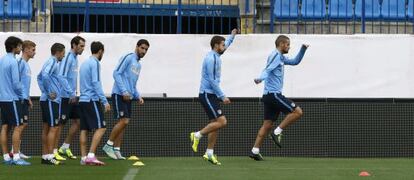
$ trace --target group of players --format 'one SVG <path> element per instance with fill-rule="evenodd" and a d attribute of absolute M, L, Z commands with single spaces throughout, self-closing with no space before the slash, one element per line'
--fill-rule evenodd
<path fill-rule="evenodd" d="M 300 63 L 309 45 L 303 44 L 300 51 L 294 59 L 290 59 L 283 55 L 288 53 L 290 48 L 290 40 L 287 36 L 279 35 L 274 43 L 276 47 L 268 57 L 266 66 L 259 77 L 253 80 L 257 84 L 265 81 L 264 90 L 262 100 L 264 104 L 264 119 L 263 124 L 259 131 L 249 157 L 255 160 L 260 161 L 264 159 L 260 153 L 259 148 L 262 144 L 264 139 L 269 133 L 278 117 L 281 112 L 287 115 L 284 119 L 270 135 L 271 139 L 281 149 L 282 131 L 291 124 L 297 121 L 303 114 L 302 109 L 290 100 L 282 95 L 284 72 L 284 65 L 296 65 Z M 189 133 L 191 138 L 193 152 L 197 152 L 200 139 L 204 136 L 208 136 L 208 143 L 206 151 L 202 158 L 216 165 L 221 165 L 217 157 L 214 153 L 214 147 L 216 143 L 219 130 L 227 125 L 227 120 L 220 107 L 220 102 L 227 104 L 231 103 L 230 99 L 224 94 L 220 87 L 221 71 L 221 56 L 232 43 L 238 30 L 234 29 L 230 37 L 226 39 L 220 36 L 214 36 L 211 40 L 210 44 L 212 49 L 205 57 L 202 67 L 202 74 L 199 96 L 200 101 L 211 122 L 199 131 Z"/>
<path fill-rule="evenodd" d="M 97 159 L 95 154 L 100 141 L 106 130 L 106 122 L 102 113 L 112 110 L 102 88 L 100 60 L 101 62 L 104 52 L 104 45 L 98 41 L 91 42 L 91 55 L 79 68 L 77 56 L 83 53 L 86 40 L 80 36 L 76 36 L 70 41 L 71 49 L 66 53 L 64 44 L 56 43 L 51 46 L 51 56 L 46 61 L 37 77 L 38 85 L 41 91 L 40 103 L 42 112 L 43 125 L 42 132 L 42 164 L 61 165 L 66 158 L 77 159 L 70 150 L 70 144 L 76 133 L 80 130 L 80 144 L 81 156 L 80 165 L 105 165 L 105 163 Z M 31 158 L 20 152 L 21 134 L 26 127 L 29 117 L 29 112 L 33 105 L 30 96 L 31 72 L 28 61 L 35 56 L 36 44 L 29 40 L 23 41 L 15 36 L 11 36 L 6 39 L 5 44 L 7 54 L 0 59 L 0 81 L 2 85 L 0 89 L 0 106 L 2 122 L 1 135 L 1 144 L 3 153 L 4 163 L 10 165 L 31 165 L 24 159 Z M 263 124 L 259 131 L 249 157 L 257 161 L 264 160 L 259 150 L 265 137 L 269 134 L 281 112 L 286 114 L 285 118 L 270 135 L 276 145 L 281 148 L 282 131 L 301 117 L 303 113 L 300 107 L 282 95 L 284 71 L 284 65 L 296 65 L 300 63 L 309 45 L 302 45 L 299 54 L 292 60 L 283 55 L 289 53 L 290 41 L 288 37 L 280 34 L 275 41 L 276 48 L 269 56 L 265 68 L 259 77 L 253 80 L 257 84 L 265 81 L 264 91 L 262 100 L 264 104 L 264 119 Z M 199 99 L 210 121 L 205 127 L 198 131 L 190 133 L 193 151 L 197 152 L 200 139 L 204 136 L 208 136 L 208 146 L 203 158 L 215 165 L 221 165 L 213 150 L 216 143 L 219 129 L 225 128 L 227 121 L 220 107 L 220 102 L 229 105 L 230 101 L 220 88 L 221 70 L 221 56 L 234 40 L 238 30 L 234 28 L 228 40 L 221 36 L 213 36 L 210 42 L 211 50 L 204 59 L 202 67 Z M 141 104 L 145 103 L 137 89 L 137 83 L 141 69 L 140 61 L 146 54 L 150 46 L 148 40 L 142 39 L 137 42 L 134 52 L 122 56 L 113 72 L 114 84 L 112 90 L 111 102 L 114 109 L 114 116 L 118 121 L 113 128 L 108 140 L 103 147 L 103 151 L 112 159 L 127 159 L 121 155 L 120 149 L 125 129 L 129 122 L 132 113 L 131 104 L 133 100 Z M 70 118 L 71 124 L 68 135 L 59 150 L 58 145 L 62 128 Z M 11 153 L 8 147 L 8 129 L 13 129 Z M 89 150 L 87 150 L 88 133 L 93 131 L 93 135 Z M 79 74 L 80 93 L 79 98 L 77 92 L 78 76 Z M 15 57 L 22 52 L 21 58 Z"/>
<path fill-rule="evenodd" d="M 104 93 L 102 87 L 100 62 L 104 53 L 104 45 L 97 40 L 90 44 L 91 55 L 79 68 L 77 56 L 83 53 L 86 40 L 80 36 L 76 36 L 70 41 L 71 49 L 66 53 L 64 44 L 55 43 L 50 47 L 51 55 L 45 62 L 40 72 L 37 76 L 37 82 L 41 91 L 40 104 L 42 112 L 43 125 L 42 130 L 42 153 L 41 164 L 56 165 L 61 165 L 66 158 L 77 159 L 70 150 L 70 144 L 75 134 L 80 130 L 80 142 L 81 156 L 80 165 L 106 165 L 95 157 L 95 153 L 100 141 L 106 130 L 106 124 L 103 113 L 112 110 Z M 36 44 L 29 40 L 23 41 L 15 36 L 11 36 L 6 39 L 5 44 L 7 54 L 0 59 L 0 81 L 2 85 L 0 89 L 0 106 L 2 123 L 1 136 L 1 142 L 4 164 L 11 165 L 30 165 L 31 163 L 25 160 L 29 157 L 20 152 L 21 136 L 27 124 L 29 117 L 29 112 L 33 105 L 30 96 L 31 72 L 28 61 L 34 57 L 36 52 Z M 113 73 L 115 81 L 112 91 L 112 105 L 114 109 L 114 116 L 118 121 L 112 130 L 103 150 L 111 159 L 127 159 L 121 155 L 120 149 L 124 132 L 131 116 L 131 102 L 136 100 L 141 104 L 145 103 L 136 88 L 141 68 L 140 59 L 144 57 L 150 46 L 148 40 L 142 39 L 137 42 L 134 52 L 122 56 Z M 71 126 L 68 134 L 62 146 L 58 149 L 58 145 L 62 128 L 69 119 L 71 120 Z M 12 139 L 12 150 L 9 154 L 8 141 L 8 130 L 13 128 Z M 87 149 L 88 132 L 94 131 L 89 150 Z M 81 94 L 77 97 L 78 74 Z M 21 58 L 15 58 L 22 52 Z"/>

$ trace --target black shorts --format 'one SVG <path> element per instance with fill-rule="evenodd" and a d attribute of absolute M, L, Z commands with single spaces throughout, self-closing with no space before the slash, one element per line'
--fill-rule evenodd
<path fill-rule="evenodd" d="M 62 124 L 66 124 L 67 120 L 70 119 L 80 119 L 80 108 L 78 103 L 74 104 L 70 104 L 69 102 L 69 98 L 62 98 L 60 108 L 60 112 L 61 116 Z"/>
<path fill-rule="evenodd" d="M 112 94 L 112 105 L 114 108 L 114 118 L 116 119 L 127 118 L 131 118 L 131 112 L 132 114 L 131 108 L 132 110 L 131 103 L 132 105 L 131 101 L 125 101 L 123 100 L 123 96 L 116 94 Z"/>
<path fill-rule="evenodd" d="M 29 110 L 30 106 L 29 104 L 29 100 L 25 100 L 22 102 L 21 109 L 21 115 L 23 119 L 23 123 L 28 123 L 29 115 Z"/>
<path fill-rule="evenodd" d="M 219 117 L 224 115 L 220 107 L 220 101 L 221 101 L 215 94 L 205 93 L 201 93 L 203 94 L 199 94 L 200 103 L 201 103 L 210 121 L 211 120 L 216 119 Z"/>
<path fill-rule="evenodd" d="M 51 127 L 54 127 L 58 125 L 59 125 L 60 121 L 59 107 L 59 103 L 54 102 L 49 100 L 45 101 L 40 101 L 41 108 L 42 114 L 43 122 L 48 124 L 50 128 Z"/>
<path fill-rule="evenodd" d="M 21 116 L 21 110 L 22 102 L 20 101 L 13 101 L 11 102 L 0 102 L 1 115 L 2 121 L 2 125 L 6 125 L 6 124 L 10 126 L 18 126 L 23 124 L 23 119 Z"/>
<path fill-rule="evenodd" d="M 91 101 L 89 102 L 81 102 L 79 103 L 81 111 L 80 125 L 80 129 L 82 130 L 86 130 L 91 131 L 95 129 L 104 128 L 106 128 L 106 123 L 104 120 L 104 116 L 101 103 L 97 101 Z"/>
<path fill-rule="evenodd" d="M 282 112 L 286 114 L 288 114 L 294 111 L 297 106 L 296 105 L 296 104 L 281 94 L 279 93 L 271 93 L 263 95 L 263 96 L 262 100 L 264 104 L 264 118 L 265 120 L 269 120 L 276 121 L 280 112 Z"/>

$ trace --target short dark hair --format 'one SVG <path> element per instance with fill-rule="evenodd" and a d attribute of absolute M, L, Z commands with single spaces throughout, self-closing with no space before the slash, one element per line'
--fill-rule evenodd
<path fill-rule="evenodd" d="M 100 50 L 104 50 L 104 46 L 101 42 L 97 41 L 93 41 L 91 44 L 91 53 L 94 54 L 98 53 Z"/>
<path fill-rule="evenodd" d="M 36 47 L 36 44 L 33 42 L 29 40 L 26 40 L 22 42 L 22 48 L 23 50 L 27 48 L 34 47 Z"/>
<path fill-rule="evenodd" d="M 223 41 L 225 41 L 225 38 L 221 36 L 213 36 L 210 42 L 211 48 L 212 49 L 214 49 L 215 44 L 219 44 Z"/>
<path fill-rule="evenodd" d="M 79 45 L 80 41 L 86 42 L 87 41 L 83 38 L 79 36 L 74 36 L 76 37 L 72 38 L 71 43 L 71 48 L 75 47 L 73 46 L 75 45 Z"/>
<path fill-rule="evenodd" d="M 14 48 L 16 48 L 20 45 L 22 44 L 22 40 L 21 39 L 14 36 L 10 36 L 6 39 L 5 44 L 6 52 L 8 53 L 12 52 Z"/>
<path fill-rule="evenodd" d="M 59 43 L 54 43 L 51 47 L 51 54 L 54 55 L 58 52 L 61 52 L 65 50 L 65 46 L 63 44 Z"/>
<path fill-rule="evenodd" d="M 283 43 L 289 40 L 289 37 L 288 37 L 284 35 L 279 35 L 276 40 L 275 43 L 276 47 L 277 47 L 282 43 Z"/>
<path fill-rule="evenodd" d="M 147 45 L 149 48 L 150 45 L 148 41 L 149 40 L 144 39 L 140 39 L 137 43 L 137 46 L 141 46 L 143 44 Z"/>

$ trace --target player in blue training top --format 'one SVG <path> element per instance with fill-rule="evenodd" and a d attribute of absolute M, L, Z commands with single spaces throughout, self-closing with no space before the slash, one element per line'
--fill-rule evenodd
<path fill-rule="evenodd" d="M 212 50 L 208 53 L 204 59 L 202 67 L 202 72 L 201 83 L 199 93 L 199 98 L 202 105 L 210 121 L 210 123 L 199 131 L 190 133 L 190 138 L 193 144 L 192 148 L 194 152 L 198 152 L 198 148 L 199 140 L 204 136 L 208 135 L 208 144 L 206 152 L 202 157 L 210 162 L 215 165 L 222 165 L 218 160 L 216 155 L 214 155 L 214 147 L 216 143 L 218 130 L 225 127 L 227 123 L 226 117 L 224 115 L 220 107 L 220 101 L 225 104 L 229 104 L 230 102 L 229 98 L 224 94 L 220 87 L 221 73 L 221 59 L 220 57 L 230 45 L 233 41 L 238 31 L 237 29 L 233 29 L 231 35 L 227 40 L 221 36 L 215 36 L 211 39 L 210 44 Z"/>
<path fill-rule="evenodd" d="M 60 125 L 58 135 L 58 139 L 59 141 L 60 137 L 61 131 L 69 118 L 71 121 L 71 125 L 67 135 L 61 147 L 57 150 L 58 142 L 56 142 L 54 152 L 56 157 L 58 157 L 61 159 L 66 159 L 58 156 L 62 155 L 67 157 L 71 159 L 76 159 L 77 157 L 73 155 L 73 154 L 70 148 L 70 144 L 73 138 L 79 130 L 80 126 L 79 122 L 80 116 L 80 108 L 78 102 L 77 94 L 78 78 L 78 55 L 81 55 L 83 53 L 85 46 L 85 39 L 79 36 L 75 36 L 71 41 L 71 49 L 62 60 L 59 70 L 59 81 L 62 88 L 62 100 L 60 108 L 62 122 Z"/>
<path fill-rule="evenodd" d="M 137 43 L 135 48 L 135 52 L 127 54 L 121 57 L 120 60 L 113 73 L 114 81 L 115 79 L 114 85 L 112 91 L 112 105 L 114 108 L 114 118 L 118 120 L 118 122 L 114 127 L 109 137 L 109 139 L 103 148 L 104 152 L 113 159 L 118 159 L 122 160 L 127 159 L 121 155 L 120 149 L 125 129 L 128 124 L 130 119 L 132 116 L 131 101 L 136 100 L 141 106 L 144 102 L 144 101 L 136 87 L 139 77 L 141 70 L 141 65 L 140 61 L 146 54 L 150 46 L 148 41 L 144 39 L 140 39 Z"/>
<path fill-rule="evenodd" d="M 58 76 L 59 68 L 59 62 L 63 59 L 65 52 L 65 45 L 58 43 L 54 43 L 51 48 L 51 57 L 46 61 L 37 77 L 38 84 L 41 91 L 40 103 L 42 112 L 43 119 L 42 142 L 42 156 L 41 163 L 49 165 L 58 165 L 62 164 L 61 161 L 57 160 L 53 152 L 57 137 L 58 127 L 60 120 L 59 108 L 61 100 L 61 88 L 59 84 Z"/>
<path fill-rule="evenodd" d="M 33 42 L 29 40 L 24 40 L 22 46 L 22 56 L 18 61 L 20 78 L 21 80 L 23 91 L 23 99 L 21 108 L 21 115 L 23 118 L 23 131 L 28 126 L 29 114 L 30 109 L 32 109 L 33 105 L 30 97 L 31 75 L 31 69 L 28 63 L 30 59 L 31 59 L 35 56 L 36 52 L 36 44 Z M 27 159 L 31 158 L 20 152 L 19 152 L 20 158 Z M 13 152 L 13 147 L 12 150 Z"/>
<path fill-rule="evenodd" d="M 278 117 L 281 112 L 287 115 L 285 118 L 273 132 L 270 137 L 278 147 L 281 147 L 282 131 L 287 127 L 298 120 L 303 114 L 302 109 L 293 102 L 282 95 L 284 76 L 284 65 L 298 65 L 301 61 L 309 45 L 302 45 L 301 49 L 294 59 L 290 59 L 283 55 L 288 53 L 290 48 L 290 40 L 287 36 L 279 35 L 275 42 L 276 48 L 268 57 L 266 66 L 261 74 L 259 78 L 254 79 L 254 83 L 258 84 L 265 80 L 263 96 L 262 100 L 264 104 L 264 119 L 263 124 L 259 131 L 254 145 L 249 156 L 253 159 L 259 161 L 264 159 L 260 153 L 259 148 L 262 144 L 264 139 L 269 133 Z"/>
<path fill-rule="evenodd" d="M 10 165 L 30 165 L 30 163 L 20 158 L 19 152 L 20 150 L 20 146 L 21 134 L 23 130 L 23 117 L 21 117 L 21 103 L 23 99 L 23 89 L 19 72 L 18 62 L 15 56 L 21 52 L 22 44 L 22 40 L 13 36 L 11 36 L 6 39 L 5 43 L 5 47 L 7 54 L 0 59 L 0 105 L 2 122 L 1 137 L 1 141 L 2 149 L 3 153 L 4 163 Z M 9 155 L 9 151 L 7 146 L 8 134 L 8 128 L 14 128 L 12 137 L 13 155 L 12 159 Z"/>
<path fill-rule="evenodd" d="M 80 163 L 83 165 L 105 165 L 105 163 L 98 160 L 95 155 L 98 146 L 106 130 L 106 123 L 104 120 L 104 112 L 110 111 L 110 106 L 104 94 L 102 87 L 102 83 L 100 74 L 101 72 L 101 67 L 100 63 L 104 53 L 104 45 L 100 42 L 91 42 L 91 50 L 92 56 L 83 63 L 80 68 L 80 92 L 79 104 L 81 109 L 80 130 L 81 128 L 80 139 L 81 159 Z M 88 153 L 87 152 L 87 148 L 88 132 L 92 131 L 94 130 L 92 141 Z M 102 104 L 106 108 L 102 111 Z"/>

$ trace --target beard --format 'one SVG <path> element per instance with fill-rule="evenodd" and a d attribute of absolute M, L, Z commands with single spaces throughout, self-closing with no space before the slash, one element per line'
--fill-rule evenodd
<path fill-rule="evenodd" d="M 225 50 L 221 50 L 223 51 L 219 51 L 218 54 L 220 55 L 224 54 Z"/>

